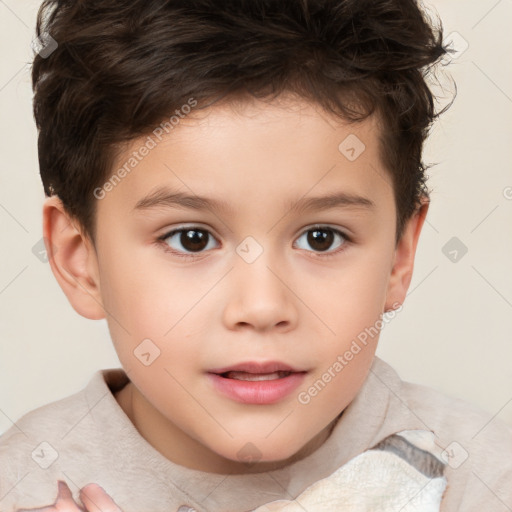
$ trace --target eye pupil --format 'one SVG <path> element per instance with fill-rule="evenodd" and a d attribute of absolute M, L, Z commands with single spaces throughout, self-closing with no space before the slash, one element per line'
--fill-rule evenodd
<path fill-rule="evenodd" d="M 183 230 L 180 238 L 180 242 L 187 251 L 199 251 L 203 250 L 206 246 L 207 236 L 207 232 L 203 230 L 193 229 Z"/>
<path fill-rule="evenodd" d="M 320 229 L 309 230 L 308 237 L 308 242 L 311 246 L 317 250 L 322 251 L 328 250 L 332 245 L 334 236 L 332 230 Z M 315 248 L 315 244 L 317 245 Z M 318 244 L 320 245 L 318 248 Z"/>

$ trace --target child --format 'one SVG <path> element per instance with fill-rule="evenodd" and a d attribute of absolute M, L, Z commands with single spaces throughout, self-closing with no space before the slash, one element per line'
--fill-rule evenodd
<path fill-rule="evenodd" d="M 33 60 L 34 111 L 39 132 L 39 162 L 47 198 L 43 210 L 43 230 L 52 271 L 75 311 L 89 319 L 105 318 L 122 367 L 97 371 L 82 391 L 27 413 L 0 438 L 0 510 L 7 512 L 31 509 L 141 512 L 180 511 L 453 511 L 510 510 L 512 506 L 512 428 L 471 405 L 401 379 L 375 352 L 382 323 L 400 312 L 412 275 L 416 248 L 429 205 L 421 148 L 436 114 L 424 73 L 446 53 L 441 28 L 435 29 L 413 0 L 79 0 L 44 0 L 36 28 L 44 47 Z"/>

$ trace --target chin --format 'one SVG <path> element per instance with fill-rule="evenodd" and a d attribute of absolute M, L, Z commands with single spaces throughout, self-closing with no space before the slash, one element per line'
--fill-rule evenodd
<path fill-rule="evenodd" d="M 242 442 L 234 446 L 234 450 L 227 453 L 220 453 L 218 454 L 232 461 L 255 468 L 259 465 L 264 465 L 268 463 L 286 463 L 288 459 L 293 458 L 302 447 L 300 446 L 297 447 L 283 446 L 283 442 L 277 443 L 268 443 L 268 440 L 262 440 L 256 439 L 253 441 Z"/>

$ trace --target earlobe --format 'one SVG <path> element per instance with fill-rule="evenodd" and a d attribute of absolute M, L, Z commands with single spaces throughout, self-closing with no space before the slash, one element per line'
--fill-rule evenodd
<path fill-rule="evenodd" d="M 90 319 L 100 319 L 105 318 L 99 284 L 98 268 L 95 249 L 90 241 L 75 224 L 65 210 L 61 200 L 56 195 L 46 199 L 43 208 L 43 233 L 49 261 L 53 273 L 63 291 L 74 309 L 81 315 Z"/>
<path fill-rule="evenodd" d="M 384 311 L 390 311 L 397 308 L 397 304 L 403 304 L 412 278 L 416 250 L 420 235 L 429 207 L 429 202 L 428 198 L 424 198 L 413 216 L 408 220 L 404 229 L 403 234 L 396 248 L 394 262 L 388 285 L 388 289 L 386 297 L 386 302 Z"/>

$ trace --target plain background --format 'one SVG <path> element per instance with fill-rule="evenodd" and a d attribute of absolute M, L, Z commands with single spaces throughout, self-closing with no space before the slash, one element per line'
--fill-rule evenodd
<path fill-rule="evenodd" d="M 458 52 L 447 70 L 457 84 L 458 94 L 453 106 L 438 120 L 426 145 L 424 162 L 435 165 L 430 168 L 431 207 L 418 246 L 414 275 L 403 310 L 382 331 L 377 354 L 394 367 L 403 379 L 423 384 L 472 403 L 512 425 L 512 171 L 512 69 L 509 58 L 512 53 L 512 1 L 482 0 L 477 1 L 437 0 L 425 4 L 439 13 L 446 31 Z M 42 236 L 42 205 L 45 197 L 38 172 L 37 136 L 32 114 L 30 76 L 31 48 L 39 0 L 0 0 L 0 215 L 1 237 L 0 293 L 0 432 L 7 430 L 23 413 L 83 389 L 96 370 L 120 366 L 111 342 L 105 320 L 93 321 L 81 317 L 72 309 L 48 266 L 33 253 Z"/>

